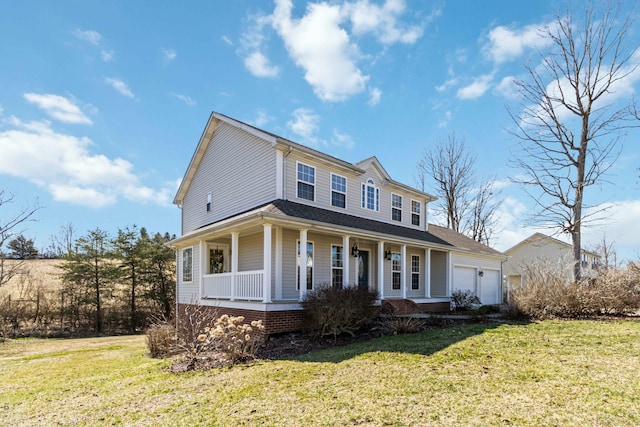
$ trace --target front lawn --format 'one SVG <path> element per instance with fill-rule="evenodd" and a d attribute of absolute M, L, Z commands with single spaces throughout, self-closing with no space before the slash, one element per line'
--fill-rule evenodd
<path fill-rule="evenodd" d="M 550 321 L 528 324 L 474 324 L 427 331 L 419 334 L 380 338 L 351 345 L 315 352 L 290 360 L 270 361 L 204 372 L 175 375 L 164 370 L 169 362 L 146 357 L 145 337 L 138 336 L 61 340 L 12 340 L 0 345 L 0 425 L 168 425 L 252 425 L 285 426 L 319 425 L 408 426 L 433 425 L 482 426 L 491 425 L 640 426 L 640 321 Z"/>

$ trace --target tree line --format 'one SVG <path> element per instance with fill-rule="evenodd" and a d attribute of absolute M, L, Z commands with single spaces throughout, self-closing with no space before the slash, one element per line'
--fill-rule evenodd
<path fill-rule="evenodd" d="M 134 333 L 142 330 L 151 323 L 163 319 L 170 319 L 173 315 L 175 300 L 175 251 L 166 245 L 174 236 L 159 233 L 151 234 L 143 227 L 133 226 L 118 230 L 115 236 L 97 228 L 76 239 L 70 238 L 60 255 L 58 278 L 49 281 L 37 277 L 24 260 L 3 258 L 8 270 L 17 264 L 21 267 L 12 275 L 13 281 L 8 292 L 0 293 L 0 333 L 5 336 L 28 334 L 60 335 L 98 333 Z"/>

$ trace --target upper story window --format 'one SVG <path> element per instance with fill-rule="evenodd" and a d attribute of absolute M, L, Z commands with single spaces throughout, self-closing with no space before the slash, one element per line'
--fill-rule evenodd
<path fill-rule="evenodd" d="M 371 210 L 379 211 L 379 189 L 375 185 L 373 179 L 368 179 L 367 182 L 362 184 L 362 188 L 361 207 Z"/>
<path fill-rule="evenodd" d="M 411 221 L 412 225 L 416 225 L 419 226 L 420 224 L 421 202 L 413 200 L 411 202 Z"/>
<path fill-rule="evenodd" d="M 396 194 L 392 194 L 392 219 L 396 221 L 402 221 L 402 196 Z"/>
<path fill-rule="evenodd" d="M 346 207 L 346 178 L 335 174 L 331 174 L 331 205 L 334 206 L 344 208 Z"/>
<path fill-rule="evenodd" d="M 207 195 L 206 204 L 206 210 L 207 212 L 211 211 L 212 203 L 212 193 L 208 193 Z"/>
<path fill-rule="evenodd" d="M 297 163 L 297 197 L 313 201 L 315 200 L 315 168 L 311 166 L 301 163 Z"/>
<path fill-rule="evenodd" d="M 182 282 L 193 282 L 193 248 L 187 248 L 182 251 Z"/>

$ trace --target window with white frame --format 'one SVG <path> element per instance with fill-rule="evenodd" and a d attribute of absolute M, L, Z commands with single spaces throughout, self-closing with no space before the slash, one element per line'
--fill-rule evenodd
<path fill-rule="evenodd" d="M 411 289 L 416 290 L 420 289 L 420 257 L 417 255 L 411 255 Z"/>
<path fill-rule="evenodd" d="M 187 248 L 182 250 L 182 282 L 193 282 L 193 248 Z"/>
<path fill-rule="evenodd" d="M 333 245 L 331 249 L 332 263 L 332 286 L 335 288 L 339 288 L 343 287 L 343 272 L 344 274 L 343 265 L 343 246 Z"/>
<path fill-rule="evenodd" d="M 297 197 L 313 201 L 315 200 L 315 168 L 311 166 L 301 163 L 297 163 Z"/>
<path fill-rule="evenodd" d="M 416 225 L 419 226 L 420 224 L 421 202 L 413 200 L 411 202 L 411 221 L 412 225 Z"/>
<path fill-rule="evenodd" d="M 342 208 L 346 208 L 346 178 L 335 174 L 331 174 L 331 205 Z"/>
<path fill-rule="evenodd" d="M 313 290 L 313 242 L 307 242 L 307 267 L 306 290 Z M 296 258 L 297 268 L 296 289 L 300 290 L 300 242 L 298 239 L 297 244 L 297 260 Z"/>
<path fill-rule="evenodd" d="M 375 185 L 373 179 L 368 179 L 367 182 L 362 184 L 361 207 L 366 209 L 371 210 L 379 211 L 379 189 Z"/>
<path fill-rule="evenodd" d="M 392 289 L 397 290 L 401 290 L 401 253 L 392 253 L 392 259 L 391 257 L 392 265 L 391 269 L 392 273 Z"/>
<path fill-rule="evenodd" d="M 391 198 L 392 196 L 392 220 L 398 221 L 402 221 L 402 196 L 395 194 L 392 193 Z"/>

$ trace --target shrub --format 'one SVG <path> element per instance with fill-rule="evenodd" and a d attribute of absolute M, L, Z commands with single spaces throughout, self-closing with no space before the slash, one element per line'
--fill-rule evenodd
<path fill-rule="evenodd" d="M 246 317 L 242 316 L 230 316 L 225 314 L 218 318 L 212 327 L 207 327 L 197 338 L 197 347 L 200 352 L 219 352 L 225 354 L 232 363 L 254 359 L 256 351 L 264 339 L 264 327 L 261 320 L 257 320 L 253 321 L 249 324 L 243 323 Z"/>
<path fill-rule="evenodd" d="M 374 305 L 378 298 L 377 292 L 353 286 L 346 288 L 335 288 L 324 284 L 317 289 L 307 293 L 302 303 L 304 311 L 305 323 L 308 330 L 322 337 L 331 335 L 335 338 L 344 333 L 354 336 L 357 331 L 370 324 L 377 313 L 378 309 Z"/>
<path fill-rule="evenodd" d="M 627 269 L 613 270 L 604 270 L 595 278 L 576 283 L 568 279 L 566 273 L 548 264 L 529 265 L 524 267 L 525 279 L 522 286 L 510 290 L 509 306 L 506 314 L 514 318 L 527 319 L 542 319 L 558 317 L 569 318 L 602 314 L 622 314 L 640 309 L 640 268 L 636 268 L 635 263 L 630 263 Z"/>
<path fill-rule="evenodd" d="M 150 356 L 154 358 L 163 358 L 174 354 L 176 350 L 176 328 L 166 322 L 152 325 L 147 329 L 146 336 L 146 341 Z"/>
<path fill-rule="evenodd" d="M 426 327 L 427 322 L 425 320 L 412 317 L 387 317 L 382 322 L 382 326 L 385 332 L 395 335 L 408 334 L 415 333 L 423 331 Z"/>
<path fill-rule="evenodd" d="M 454 310 L 468 310 L 472 308 L 476 304 L 480 304 L 480 299 L 474 294 L 469 290 L 460 290 L 452 292 L 451 299 L 452 306 Z"/>

